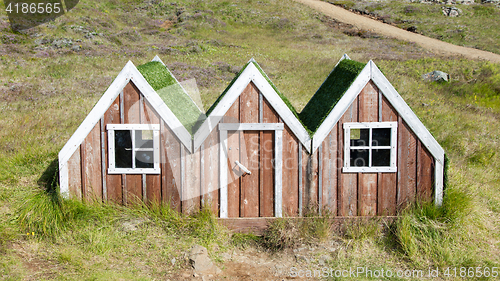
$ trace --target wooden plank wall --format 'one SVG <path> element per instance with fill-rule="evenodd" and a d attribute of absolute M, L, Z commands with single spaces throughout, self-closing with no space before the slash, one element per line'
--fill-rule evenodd
<path fill-rule="evenodd" d="M 161 148 L 161 177 L 162 175 L 161 184 L 162 202 L 170 205 L 171 208 L 180 212 L 181 212 L 181 185 L 182 187 L 181 178 L 181 154 L 182 144 L 177 139 L 169 127 L 162 120 L 161 125 L 161 143 L 164 144 Z"/>
<path fill-rule="evenodd" d="M 283 199 L 282 204 L 284 214 L 288 216 L 297 216 L 299 212 L 298 207 L 299 195 L 298 186 L 299 188 L 298 165 L 298 157 L 299 141 L 293 134 L 293 133 L 286 124 L 284 127 L 283 135 L 282 164 L 282 197 Z"/>
<path fill-rule="evenodd" d="M 246 174 L 240 178 L 241 182 L 240 191 L 241 189 L 240 204 L 240 217 L 259 217 L 259 195 L 260 173 L 259 168 L 260 154 L 259 141 L 260 143 L 259 131 L 242 131 L 240 134 L 240 163 L 246 167 L 251 171 L 251 174 Z M 253 83 L 249 83 L 239 98 L 240 102 L 240 110 L 239 114 L 241 123 L 259 123 L 259 91 Z"/>
<path fill-rule="evenodd" d="M 143 185 L 145 184 L 147 186 L 143 186 L 143 199 L 149 202 L 157 202 L 157 203 L 161 201 L 161 174 L 159 175 L 143 175 Z M 155 111 L 151 106 L 148 101 L 141 96 L 140 103 L 140 108 L 141 120 L 140 118 L 142 124 L 160 124 L 160 119 L 158 115 Z"/>
<path fill-rule="evenodd" d="M 378 189 L 377 208 L 378 206 L 377 213 L 379 215 L 395 215 L 396 211 L 397 177 L 397 173 L 378 173 L 378 185 L 380 188 Z M 379 120 L 382 122 L 394 122 L 398 120 L 398 114 L 389 103 L 386 98 L 379 94 Z"/>
<path fill-rule="evenodd" d="M 203 193 L 205 200 L 215 214 L 219 214 L 219 145 L 219 130 L 214 129 L 205 141 L 201 148 L 204 157 L 203 160 L 203 178 L 201 182 L 201 185 L 203 189 Z"/>
<path fill-rule="evenodd" d="M 274 171 L 273 166 L 275 154 L 274 131 L 228 131 L 228 147 L 229 165 L 228 176 L 228 217 L 274 217 Z M 251 82 L 232 105 L 225 115 L 222 122 L 229 123 L 284 123 L 268 102 L 259 92 L 258 88 Z M 283 188 L 282 207 L 286 215 L 295 217 L 298 213 L 299 197 L 298 153 L 299 142 L 289 128 L 285 124 L 283 135 L 283 177 Z M 251 175 L 240 176 L 242 171 L 233 164 L 237 160 L 251 171 Z M 234 149 L 239 146 L 240 152 Z"/>
<path fill-rule="evenodd" d="M 122 189 L 123 191 L 122 180 L 122 175 L 116 174 L 111 175 L 106 173 L 105 175 L 106 181 L 107 198 L 109 201 L 121 204 L 123 203 L 123 196 Z M 113 103 L 108 109 L 104 115 L 104 125 L 109 124 L 118 124 L 122 123 L 120 111 L 120 96 L 118 96 Z M 109 165 L 109 158 L 107 157 L 108 147 L 108 138 L 107 133 L 105 133 L 104 139 L 105 153 L 105 157 L 106 170 Z M 106 132 L 105 127 L 100 129 L 104 132 Z"/>
<path fill-rule="evenodd" d="M 272 168 L 274 159 L 274 132 L 270 131 L 260 131 L 261 160 L 260 167 L 261 178 L 260 187 L 260 196 L 259 200 L 260 204 L 260 217 L 270 217 L 274 216 L 274 172 Z M 279 117 L 265 98 L 262 97 L 261 109 L 262 123 L 279 123 Z"/>
<path fill-rule="evenodd" d="M 354 216 L 358 215 L 358 196 L 357 192 L 358 186 L 358 173 L 344 173 L 340 172 L 338 179 L 338 216 Z M 338 122 L 338 140 L 339 148 L 338 150 L 340 155 L 339 159 L 341 164 L 339 167 L 343 167 L 344 151 L 344 134 L 343 123 L 348 122 L 358 122 L 358 107 L 359 97 L 357 97 Z"/>
<path fill-rule="evenodd" d="M 101 148 L 100 122 L 98 122 L 87 136 L 80 146 L 82 170 L 82 189 L 83 187 L 82 195 L 85 200 L 89 201 L 94 200 L 98 200 L 102 198 L 102 191 Z"/>
<path fill-rule="evenodd" d="M 311 198 L 304 198 L 304 202 L 313 203 L 316 198 L 321 198 L 323 207 L 340 216 L 371 216 L 375 215 L 386 216 L 394 215 L 410 202 L 414 202 L 416 198 L 423 200 L 432 200 L 434 161 L 432 156 L 373 83 L 369 82 L 341 118 L 320 146 L 321 176 L 321 196 L 317 196 L 312 190 L 308 193 Z M 343 122 L 349 122 L 398 122 L 397 173 L 342 173 L 344 135 Z M 312 177 L 316 174 L 313 166 Z"/>
<path fill-rule="evenodd" d="M 358 184 L 358 201 L 359 205 L 358 210 L 358 214 L 362 216 L 372 216 L 376 214 L 377 208 L 377 173 L 360 173 L 358 176 L 359 183 Z M 378 122 L 378 97 L 379 95 L 378 90 L 373 83 L 368 83 L 359 95 L 359 114 L 358 112 L 359 122 Z"/>
<path fill-rule="evenodd" d="M 338 170 L 339 164 L 337 160 L 338 156 L 338 136 L 337 138 L 338 130 L 337 124 L 326 138 L 323 145 L 321 147 L 322 151 L 321 155 L 323 156 L 318 160 L 323 162 L 321 166 L 322 170 L 321 174 L 322 176 L 322 198 L 321 203 L 322 209 L 329 212 L 334 215 L 338 214 L 337 213 L 337 190 Z"/>
<path fill-rule="evenodd" d="M 319 147 L 311 156 L 285 124 L 283 134 L 283 209 L 285 216 L 296 216 L 309 207 L 327 210 L 336 216 L 356 216 L 393 215 L 417 198 L 424 200 L 432 200 L 434 177 L 434 159 L 373 83 L 369 82 Z M 162 202 L 183 213 L 190 213 L 200 209 L 203 204 L 208 204 L 215 213 L 219 213 L 219 131 L 216 127 L 198 150 L 192 153 L 185 148 L 134 85 L 129 83 L 98 122 L 68 162 L 70 196 L 87 200 L 106 200 L 122 204 L 130 204 L 137 200 Z M 236 149 L 228 151 L 231 162 L 237 160 L 251 169 L 252 175 L 239 177 L 240 171 L 229 162 L 230 171 L 228 181 L 228 217 L 274 217 L 274 135 L 274 131 L 244 132 L 228 132 L 228 147 L 244 147 L 247 158 L 239 156 L 242 152 Z M 342 173 L 344 150 L 344 122 L 375 122 L 398 121 L 397 173 Z M 161 154 L 161 173 L 157 175 L 107 175 L 108 157 L 106 125 L 118 123 L 160 124 Z M 221 122 L 230 123 L 284 123 L 255 86 L 251 82 L 229 109 Z"/>
<path fill-rule="evenodd" d="M 81 156 L 80 147 L 78 147 L 74 154 L 71 157 L 68 162 L 68 184 L 69 188 L 70 198 L 78 199 L 82 199 L 82 190 L 81 161 Z"/>
<path fill-rule="evenodd" d="M 232 169 L 236 167 L 232 163 L 240 160 L 239 155 L 239 150 L 231 149 L 240 146 L 240 131 L 228 131 L 227 143 L 228 165 L 228 188 L 227 186 L 228 194 L 228 217 L 240 217 L 240 211 L 239 204 L 233 203 L 234 202 L 240 202 L 240 186 L 239 169 L 237 170 L 238 174 Z M 227 112 L 224 117 L 222 123 L 239 123 L 240 101 L 239 103 L 239 97 L 233 104 Z"/>
<path fill-rule="evenodd" d="M 161 124 L 158 115 L 132 82 L 125 86 L 122 92 L 111 105 L 77 150 L 69 160 L 69 185 L 71 197 L 82 198 L 86 200 L 98 200 L 114 202 L 120 204 L 128 204 L 141 201 L 155 202 L 169 202 L 172 206 L 180 211 L 181 204 L 179 188 L 180 170 L 180 157 L 181 145 L 179 141 L 162 120 Z M 141 124 L 160 124 L 160 133 L 161 149 L 161 173 L 157 175 L 119 175 L 107 173 L 108 160 L 108 142 L 106 124 L 126 124 L 124 123 Z"/>
<path fill-rule="evenodd" d="M 182 213 L 186 214 L 190 214 L 195 212 L 200 209 L 201 205 L 201 183 L 200 178 L 201 166 L 200 162 L 201 158 L 201 150 L 199 149 L 191 154 L 184 146 L 180 146 L 182 147 L 184 157 L 181 157 L 180 161 L 184 161 L 184 169 L 182 169 L 180 173 L 184 172 L 184 177 L 181 173 L 181 177 L 183 179 L 182 190 Z"/>

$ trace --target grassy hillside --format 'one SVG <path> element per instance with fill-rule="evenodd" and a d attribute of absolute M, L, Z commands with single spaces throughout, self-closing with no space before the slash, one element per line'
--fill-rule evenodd
<path fill-rule="evenodd" d="M 259 249 L 279 249 L 294 246 L 285 239 L 290 227 L 285 223 L 277 224 L 267 238 L 259 239 L 237 236 L 232 238 L 204 212 L 187 221 L 164 208 L 125 208 L 103 204 L 85 204 L 61 200 L 42 189 L 52 185 L 56 155 L 129 59 L 137 65 L 149 62 L 157 53 L 179 80 L 196 78 L 206 110 L 212 104 L 242 66 L 253 56 L 278 88 L 300 112 L 343 54 L 364 63 L 372 58 L 446 151 L 449 158 L 449 180 L 443 209 L 430 206 L 415 206 L 404 213 L 401 219 L 383 233 L 369 225 L 351 226 L 344 237 L 322 231 L 320 226 L 305 226 L 307 232 L 290 232 L 305 243 L 317 243 L 307 233 L 342 243 L 342 250 L 328 254 L 336 257 L 326 264 L 333 269 L 360 266 L 408 269 L 433 267 L 500 266 L 500 156 L 497 151 L 500 143 L 500 66 L 486 62 L 438 57 L 414 45 L 377 36 L 349 36 L 342 25 L 290 0 L 203 1 L 120 1 L 116 0 L 94 1 L 84 0 L 66 15 L 54 21 L 21 33 L 12 33 L 5 13 L 0 13 L 0 163 L 0 278 L 8 280 L 63 279 L 138 279 L 142 280 L 172 278 L 187 266 L 183 253 L 195 242 L 208 246 L 220 266 L 224 268 L 221 253 L 256 242 Z M 433 70 L 449 72 L 452 80 L 449 84 L 424 83 L 420 75 Z M 477 43 L 486 38 L 500 47 L 500 39 L 479 33 Z M 319 266 L 315 260 L 309 267 Z"/>
<path fill-rule="evenodd" d="M 500 53 L 500 46 L 497 44 L 500 39 L 498 19 L 500 15 L 500 8 L 492 4 L 481 4 L 479 0 L 474 5 L 446 5 L 443 3 L 421 3 L 406 1 L 397 1 L 391 0 L 377 1 L 363 0 L 359 1 L 341 0 L 330 0 L 327 1 L 351 10 L 380 20 L 386 23 L 430 37 L 457 45 L 479 49 L 496 53 Z M 462 13 L 457 17 L 448 17 L 443 15 L 443 7 L 455 7 L 461 10 Z"/>

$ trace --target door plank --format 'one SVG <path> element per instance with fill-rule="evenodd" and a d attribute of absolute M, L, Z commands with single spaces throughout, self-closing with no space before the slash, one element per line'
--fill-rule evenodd
<path fill-rule="evenodd" d="M 227 187 L 228 193 L 228 217 L 240 217 L 240 205 L 239 207 L 240 199 L 240 188 L 239 169 L 234 166 L 235 161 L 240 161 L 239 152 L 240 143 L 239 145 L 240 136 L 238 131 L 227 131 L 227 145 L 228 159 L 227 157 L 228 165 L 228 183 Z M 226 113 L 223 120 L 224 123 L 239 123 L 239 105 L 240 103 L 238 98 Z M 237 175 L 235 171 L 238 173 Z"/>
<path fill-rule="evenodd" d="M 273 163 L 275 154 L 274 153 L 274 131 L 260 131 L 260 148 L 261 146 L 260 156 L 260 217 L 270 217 L 274 216 L 274 174 Z M 267 100 L 263 97 L 262 108 L 260 109 L 262 112 L 262 123 L 277 123 L 279 119 L 276 113 Z"/>

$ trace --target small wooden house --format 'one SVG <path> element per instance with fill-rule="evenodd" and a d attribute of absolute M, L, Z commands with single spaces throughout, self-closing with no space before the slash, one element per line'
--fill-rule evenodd
<path fill-rule="evenodd" d="M 204 204 L 209 204 L 220 218 L 300 216 L 308 205 L 327 209 L 339 216 L 394 215 L 402 206 L 417 199 L 434 200 L 438 206 L 442 202 L 444 151 L 372 61 L 362 64 L 351 60 L 345 55 L 299 115 L 284 95 L 280 93 L 254 59 L 249 61 L 204 115 L 159 59 L 138 67 L 129 62 L 115 80 L 59 154 L 61 193 L 66 196 L 114 201 L 125 204 L 135 200 L 159 200 L 184 213 L 196 211 Z"/>
<path fill-rule="evenodd" d="M 444 151 L 378 68 L 372 60 L 365 64 L 350 60 L 345 54 L 340 61 L 302 111 L 300 117 L 306 127 L 313 132 L 311 153 L 313 159 L 312 164 L 313 176 L 311 192 L 318 194 L 312 197 L 319 200 L 319 206 L 326 206 L 335 214 L 339 216 L 395 215 L 398 210 L 417 199 L 428 200 L 434 198 L 435 204 L 441 205 L 443 194 Z"/>
<path fill-rule="evenodd" d="M 181 172 L 185 169 L 183 159 L 192 152 L 192 141 L 190 129 L 201 115 L 200 111 L 157 56 L 153 61 L 137 68 L 129 61 L 73 135 L 59 153 L 60 192 L 63 196 L 89 199 L 108 200 L 126 204 L 134 200 L 168 200 L 180 208 L 178 196 L 184 184 Z"/>

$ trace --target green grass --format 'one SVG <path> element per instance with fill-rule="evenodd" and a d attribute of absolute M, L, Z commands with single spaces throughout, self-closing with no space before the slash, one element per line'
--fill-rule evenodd
<path fill-rule="evenodd" d="M 323 210 L 319 213 L 317 206 L 310 205 L 304 212 L 303 218 L 290 218 L 286 217 L 282 218 L 278 218 L 271 221 L 267 230 L 264 234 L 262 242 L 264 246 L 273 251 L 277 251 L 296 247 L 299 245 L 306 243 L 319 243 L 324 242 L 332 238 L 335 234 L 332 229 L 333 223 L 332 218 L 335 216 L 328 210 Z"/>
<path fill-rule="evenodd" d="M 184 127 L 193 135 L 195 133 L 193 129 L 195 125 L 198 121 L 202 121 L 206 118 L 201 112 L 185 90 L 176 80 L 168 69 L 162 63 L 152 61 L 137 67 L 146 80 L 170 109 L 179 120 Z"/>
<path fill-rule="evenodd" d="M 313 133 L 317 130 L 331 111 L 349 88 L 355 80 L 364 67 L 365 64 L 356 61 L 344 59 L 332 71 L 321 86 L 301 112 L 299 116 L 308 129 Z"/>
<path fill-rule="evenodd" d="M 500 49 L 497 43 L 500 39 L 500 36 L 497 30 L 498 25 L 497 20 L 500 15 L 500 7 L 496 7 L 488 4 L 484 5 L 452 5 L 460 9 L 464 12 L 458 17 L 447 17 L 442 14 L 443 3 L 430 4 L 422 3 L 410 3 L 407 1 L 368 1 L 364 0 L 360 1 L 343 1 L 335 0 L 329 1 L 346 8 L 364 12 L 376 17 L 387 23 L 393 24 L 404 29 L 415 27 L 417 32 L 426 36 L 437 39 L 457 45 L 475 48 L 496 53 L 500 53 Z"/>
<path fill-rule="evenodd" d="M 436 57 L 413 45 L 385 38 L 362 38 L 346 36 L 341 29 L 325 25 L 321 15 L 293 1 L 182 1 L 174 5 L 163 1 L 150 5 L 142 1 L 82 1 L 67 15 L 24 34 L 13 34 L 6 25 L 0 26 L 0 36 L 8 36 L 10 43 L 0 44 L 0 215 L 0 276 L 6 280 L 33 279 L 165 279 L 186 267 L 183 255 L 195 242 L 208 246 L 214 256 L 232 247 L 265 247 L 276 249 L 291 247 L 298 241 L 314 244 L 341 241 L 342 248 L 328 253 L 336 258 L 326 265 L 332 267 L 367 266 L 371 268 L 409 268 L 433 266 L 499 266 L 500 231 L 497 220 L 500 213 L 500 156 L 497 152 L 500 138 L 499 66 L 486 62 Z M 253 57 L 293 107 L 300 112 L 345 52 L 356 61 L 373 59 L 416 114 L 447 152 L 449 159 L 449 181 L 443 209 L 418 204 L 404 212 L 388 233 L 376 231 L 369 224 L 352 227 L 346 236 L 330 233 L 327 214 L 299 227 L 278 219 L 266 238 L 229 234 L 205 211 L 187 219 L 165 206 L 138 206 L 128 208 L 107 204 L 61 200 L 41 189 L 53 188 L 57 154 L 129 59 L 136 65 L 147 64 L 157 53 L 179 80 L 196 77 L 205 108 L 211 105 L 231 81 L 235 74 L 217 67 L 216 62 L 224 62 L 233 67 L 241 67 Z M 68 47 L 58 49 L 34 41 L 40 38 L 70 38 L 83 48 L 76 53 Z M 424 83 L 421 74 L 440 69 L 450 74 L 451 82 L 447 84 Z M 478 30 L 474 45 L 493 40 L 492 48 L 500 45 L 493 29 Z M 482 18 L 468 18 L 489 23 L 491 10 L 471 7 L 462 8 L 466 13 L 475 10 Z M 425 21 L 439 15 L 425 12 L 432 7 L 405 3 L 421 8 L 411 12 Z M 187 16 L 181 21 L 173 17 L 183 7 Z M 87 31 L 102 33 L 91 39 L 86 38 Z M 167 19 L 174 24 L 168 28 L 160 27 Z M 452 21 L 465 21 L 466 16 Z M 384 11 L 383 5 L 374 11 Z M 193 16 L 200 10 L 203 16 Z"/>

